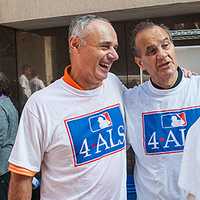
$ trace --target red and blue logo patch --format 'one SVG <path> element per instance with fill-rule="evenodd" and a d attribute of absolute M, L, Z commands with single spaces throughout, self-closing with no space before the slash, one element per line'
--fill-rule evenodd
<path fill-rule="evenodd" d="M 73 153 L 74 163 L 75 166 L 78 166 L 86 164 L 90 162 L 93 162 L 104 157 L 118 152 L 125 148 L 125 132 L 124 123 L 122 115 L 119 104 L 117 104 L 97 111 L 65 120 L 65 124 L 70 141 Z"/>
<path fill-rule="evenodd" d="M 164 154 L 182 152 L 184 148 L 185 140 L 189 129 L 195 122 L 199 118 L 200 114 L 200 107 L 188 107 L 190 108 L 185 108 L 177 110 L 160 111 L 151 112 L 142 114 L 143 118 L 143 143 L 146 154 Z"/>
<path fill-rule="evenodd" d="M 89 123 L 91 132 L 95 132 L 101 130 L 105 128 L 113 126 L 112 125 L 112 121 L 108 112 L 103 112 L 102 114 L 98 114 L 89 118 Z"/>

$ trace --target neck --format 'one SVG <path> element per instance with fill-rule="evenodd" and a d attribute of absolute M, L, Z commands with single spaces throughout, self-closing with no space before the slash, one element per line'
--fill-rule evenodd
<path fill-rule="evenodd" d="M 178 68 L 175 74 L 172 75 L 174 76 L 170 76 L 167 80 L 166 78 L 166 76 L 164 80 L 155 81 L 152 79 L 150 79 L 153 86 L 159 89 L 169 89 L 175 87 L 180 83 L 182 76 L 182 72 L 180 68 Z"/>
<path fill-rule="evenodd" d="M 89 78 L 90 77 L 88 77 L 84 79 L 84 76 L 80 73 L 82 72 L 77 73 L 76 70 L 75 72 L 71 66 L 70 71 L 68 71 L 69 74 L 74 81 L 84 90 L 90 90 L 98 88 L 100 86 L 101 86 L 102 83 L 99 83 L 99 82 L 95 84 L 96 83 L 90 83 Z"/>

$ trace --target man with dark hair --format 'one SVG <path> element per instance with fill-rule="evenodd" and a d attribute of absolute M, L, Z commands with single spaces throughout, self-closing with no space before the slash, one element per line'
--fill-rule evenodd
<path fill-rule="evenodd" d="M 25 106 L 22 115 L 15 144 L 9 160 L 10 164 L 11 178 L 9 196 L 9 200 L 30 200 L 31 196 L 31 183 L 33 175 L 41 170 L 41 200 L 67 200 L 71 199 L 76 200 L 126 200 L 126 151 L 124 121 L 124 112 L 122 100 L 122 95 L 124 87 L 116 76 L 109 72 L 112 65 L 118 58 L 116 50 L 118 46 L 118 42 L 116 33 L 109 21 L 103 18 L 92 15 L 87 15 L 75 19 L 70 25 L 68 42 L 69 42 L 71 65 L 66 68 L 64 72 L 64 76 L 47 87 L 33 94 Z"/>
<path fill-rule="evenodd" d="M 200 81 L 200 76 L 193 76 L 189 79 L 184 77 L 181 69 L 178 65 L 176 59 L 175 48 L 169 31 L 165 27 L 149 22 L 142 22 L 135 27 L 134 34 L 134 57 L 137 64 L 141 69 L 147 71 L 150 76 L 150 80 L 139 86 L 125 92 L 125 102 L 127 114 L 127 124 L 128 140 L 132 147 L 135 153 L 135 164 L 134 173 L 137 195 L 137 200 L 155 200 L 159 199 L 166 200 L 186 200 L 186 193 L 178 186 L 178 178 L 185 140 L 188 130 L 200 116 L 200 95 L 199 91 Z"/>

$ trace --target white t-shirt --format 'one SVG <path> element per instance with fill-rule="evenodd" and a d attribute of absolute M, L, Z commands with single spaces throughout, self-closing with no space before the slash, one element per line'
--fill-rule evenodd
<path fill-rule="evenodd" d="M 184 189 L 188 194 L 190 193 L 194 195 L 195 196 L 195 200 L 200 200 L 200 117 L 197 122 L 192 126 L 188 132 L 187 140 L 186 140 L 184 152 L 182 162 L 179 180 L 179 183 L 180 187 Z"/>
<path fill-rule="evenodd" d="M 188 130 L 191 126 L 197 120 L 200 115 L 200 77 L 194 76 L 189 79 L 183 77 L 179 85 L 174 88 L 167 90 L 162 90 L 155 88 L 149 80 L 142 85 L 129 90 L 125 94 L 125 102 L 127 114 L 127 123 L 128 141 L 131 145 L 135 153 L 135 163 L 134 174 L 137 196 L 137 200 L 182 200 L 186 199 L 185 192 L 178 187 L 178 179 L 185 140 L 186 135 Z"/>
<path fill-rule="evenodd" d="M 25 75 L 23 73 L 19 78 L 19 82 L 22 89 L 23 94 L 25 95 L 27 99 L 31 96 L 31 91 L 29 81 Z"/>
<path fill-rule="evenodd" d="M 31 92 L 33 93 L 39 90 L 44 88 L 45 86 L 42 80 L 40 79 L 36 76 L 30 80 L 30 84 Z"/>
<path fill-rule="evenodd" d="M 65 83 L 62 79 L 56 81 L 49 86 L 33 94 L 26 104 L 21 117 L 17 138 L 10 157 L 9 162 L 15 165 L 37 172 L 42 171 L 41 194 L 41 200 L 126 200 L 126 151 L 124 123 L 123 117 L 124 113 L 122 98 L 123 86 L 116 76 L 109 72 L 108 78 L 104 81 L 102 86 L 93 90 L 78 90 Z"/>

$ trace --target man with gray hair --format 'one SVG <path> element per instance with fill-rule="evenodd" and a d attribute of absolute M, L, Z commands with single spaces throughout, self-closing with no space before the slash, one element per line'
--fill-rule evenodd
<path fill-rule="evenodd" d="M 141 85 L 125 92 L 125 101 L 127 117 L 127 126 L 128 140 L 132 147 L 135 153 L 135 163 L 134 174 L 137 197 L 138 200 L 186 200 L 186 193 L 178 185 L 178 179 L 185 141 L 188 131 L 192 125 L 196 122 L 200 115 L 200 95 L 199 91 L 200 85 L 200 76 L 191 76 L 191 78 L 184 77 L 181 69 L 178 65 L 176 59 L 175 48 L 170 34 L 167 28 L 150 22 L 142 22 L 135 26 L 134 35 L 134 55 L 135 61 L 140 68 L 147 71 L 150 76 L 149 80 Z"/>
<path fill-rule="evenodd" d="M 108 20 L 92 15 L 87 15 L 75 19 L 70 25 L 68 42 L 69 42 L 71 65 L 65 68 L 64 76 L 47 87 L 32 95 L 25 106 L 22 114 L 15 144 L 9 160 L 10 163 L 9 168 L 11 172 L 11 179 L 9 191 L 9 200 L 30 200 L 32 187 L 31 183 L 34 175 L 41 170 L 41 200 L 120 200 L 126 200 L 126 151 L 124 121 L 124 112 L 122 100 L 122 95 L 124 87 L 116 76 L 109 72 L 113 62 L 119 58 L 116 50 L 118 46 L 118 42 L 116 32 Z"/>

